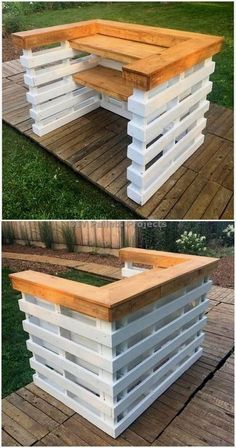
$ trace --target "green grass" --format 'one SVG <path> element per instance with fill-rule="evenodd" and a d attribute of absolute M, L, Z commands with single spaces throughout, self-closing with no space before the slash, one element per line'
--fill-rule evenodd
<path fill-rule="evenodd" d="M 2 394 L 4 398 L 7 395 L 32 381 L 32 376 L 34 372 L 29 365 L 29 358 L 33 355 L 28 352 L 26 345 L 26 340 L 28 339 L 28 335 L 23 331 L 22 324 L 22 320 L 25 318 L 23 313 L 19 310 L 18 301 L 21 296 L 19 292 L 12 290 L 9 279 L 10 269 L 4 268 L 2 272 Z M 60 276 L 69 279 L 97 286 L 101 286 L 110 283 L 102 278 L 72 270 Z"/>
<path fill-rule="evenodd" d="M 54 159 L 38 146 L 8 127 L 4 126 L 3 137 L 3 219 L 118 219 L 131 219 L 137 216 L 88 182 L 84 180 L 58 161 Z M 75 4 L 77 7 L 59 10 L 49 10 L 24 16 L 24 29 L 44 27 L 95 18 L 100 18 L 193 31 L 224 36 L 225 40 L 223 51 L 214 57 L 216 64 L 216 70 L 211 78 L 214 83 L 213 92 L 208 96 L 211 101 L 227 107 L 233 107 L 233 2 L 218 2 L 140 3 L 99 3 Z"/>
<path fill-rule="evenodd" d="M 3 219 L 107 219 L 130 219 L 135 218 L 134 214 L 99 189 L 76 174 L 61 162 L 55 160 L 50 154 L 10 127 L 4 124 L 3 131 Z"/>

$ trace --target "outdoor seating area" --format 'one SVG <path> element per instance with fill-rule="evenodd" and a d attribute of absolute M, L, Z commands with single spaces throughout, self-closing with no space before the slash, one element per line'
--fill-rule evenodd
<path fill-rule="evenodd" d="M 235 272 L 233 67 L 234 7 L 232 2 L 33 2 L 2 2 L 2 251 L 1 283 L 2 287 L 2 446 L 44 446 L 215 447 L 235 447 L 234 400 L 234 305 Z"/>
<path fill-rule="evenodd" d="M 3 63 L 3 120 L 26 137 L 39 144 L 42 148 L 67 165 L 76 173 L 80 175 L 134 212 L 137 216 L 147 219 L 198 219 L 202 217 L 206 219 L 231 219 L 233 215 L 233 111 L 215 104 L 211 104 L 207 117 L 207 124 L 204 143 L 165 183 L 142 207 L 127 197 L 128 180 L 126 171 L 131 162 L 127 157 L 127 146 L 131 141 L 127 134 L 127 120 L 110 111 L 100 108 L 57 129 L 42 137 L 37 136 L 32 130 L 33 121 L 30 115 L 30 106 L 26 99 L 27 88 L 24 83 L 24 69 L 18 60 Z"/>
<path fill-rule="evenodd" d="M 127 133 L 132 139 L 127 151 L 127 156 L 132 162 L 127 169 L 127 179 L 130 183 L 127 188 L 127 197 L 139 205 L 144 205 L 159 189 L 204 142 L 204 136 L 202 132 L 206 126 L 204 115 L 209 110 L 209 102 L 206 98 L 212 87 L 209 77 L 214 71 L 215 63 L 211 61 L 212 56 L 220 51 L 223 41 L 222 37 L 206 35 L 126 23 L 100 20 L 93 20 L 72 24 L 16 33 L 13 34 L 13 43 L 24 50 L 20 60 L 25 70 L 24 81 L 28 88 L 27 101 L 32 104 L 30 115 L 34 121 L 32 128 L 35 135 L 42 137 L 70 122 L 83 116 L 100 107 L 107 109 L 129 120 Z M 60 46 L 33 52 L 35 47 L 42 47 L 60 42 Z M 83 52 L 90 54 L 83 57 Z"/>
<path fill-rule="evenodd" d="M 34 383 L 77 412 L 115 439 L 176 380 L 194 363 L 202 356 L 203 331 L 206 321 L 204 314 L 208 306 L 207 293 L 211 285 L 208 277 L 217 264 L 217 259 L 132 248 L 120 249 L 120 257 L 125 264 L 122 270 L 123 279 L 101 287 L 97 287 L 62 279 L 38 272 L 28 271 L 10 274 L 13 289 L 20 291 L 23 296 L 19 303 L 20 310 L 26 314 L 26 319 L 23 323 L 23 328 L 30 336 L 26 347 L 34 354 L 29 363 L 35 371 Z M 152 269 L 136 268 L 134 262 L 152 266 Z"/>

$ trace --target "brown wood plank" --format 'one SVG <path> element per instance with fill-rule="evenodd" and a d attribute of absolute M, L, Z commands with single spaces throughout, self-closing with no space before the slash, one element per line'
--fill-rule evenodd
<path fill-rule="evenodd" d="M 40 410 L 25 400 L 17 394 L 16 393 L 12 393 L 5 399 L 8 401 L 13 405 L 25 413 L 29 416 L 34 418 L 36 421 L 49 430 L 51 430 L 57 426 L 58 424 L 57 422 Z"/>
<path fill-rule="evenodd" d="M 66 431 L 71 431 L 75 434 L 82 438 L 88 445 L 93 446 L 110 446 L 110 444 L 102 437 L 98 435 L 91 431 L 88 427 L 83 424 L 79 424 L 76 414 L 70 418 L 64 423 L 64 427 L 68 430 Z"/>
<path fill-rule="evenodd" d="M 64 422 L 67 418 L 67 416 L 59 410 L 53 406 L 49 404 L 44 400 L 37 396 L 27 389 L 23 387 L 22 389 L 17 390 L 17 394 L 21 397 L 26 401 L 30 403 L 45 414 L 57 422 L 60 423 Z"/>
<path fill-rule="evenodd" d="M 223 40 L 222 38 L 206 36 L 203 38 L 192 38 L 189 42 L 188 46 L 185 41 L 180 43 L 175 46 L 168 48 L 161 56 L 154 55 L 141 59 L 123 67 L 123 73 L 124 77 L 128 82 L 132 82 L 137 87 L 139 87 L 145 90 L 149 90 L 181 73 L 194 65 L 206 59 L 220 51 Z"/>
<path fill-rule="evenodd" d="M 21 446 L 20 443 L 19 443 L 5 431 L 3 429 L 2 431 L 2 440 L 1 438 L 2 442 L 2 446 Z"/>
<path fill-rule="evenodd" d="M 223 187 L 220 187 L 213 198 L 209 205 L 202 216 L 202 219 L 216 219 L 224 213 L 225 207 L 228 203 L 232 197 L 232 191 L 227 189 Z"/>
<path fill-rule="evenodd" d="M 158 216 L 160 219 L 164 219 L 175 205 L 179 199 L 180 199 L 183 194 L 190 186 L 194 180 L 196 176 L 196 173 L 190 170 L 183 174 L 183 175 L 177 182 L 174 187 L 169 191 L 160 204 L 152 213 L 149 217 L 150 218 L 154 218 L 154 216 Z"/>
<path fill-rule="evenodd" d="M 87 428 L 87 429 L 91 431 L 92 434 L 94 434 L 99 437 L 110 445 L 113 446 L 130 446 L 131 444 L 127 439 L 123 438 L 123 435 L 119 436 L 116 440 L 97 427 L 84 418 L 78 414 L 75 414 L 74 418 L 78 425 L 78 427 L 82 426 Z"/>
<path fill-rule="evenodd" d="M 96 33 L 96 22 L 88 20 L 89 21 L 84 21 L 63 25 L 58 25 L 50 27 L 37 29 L 15 33 L 12 34 L 12 38 L 14 45 L 20 48 L 28 49 L 41 46 L 76 38 L 77 37 L 85 36 Z"/>
<path fill-rule="evenodd" d="M 193 181 L 191 185 L 189 187 L 183 194 L 180 198 L 175 205 L 166 216 L 167 219 L 176 219 L 183 218 L 190 208 L 195 200 L 196 200 L 198 196 L 207 183 L 207 180 L 200 176 L 199 174 Z"/>
<path fill-rule="evenodd" d="M 32 419 L 30 416 L 23 412 L 15 406 L 13 405 L 5 399 L 2 402 L 2 409 L 5 414 L 20 425 L 21 426 L 30 433 L 37 439 L 41 438 L 47 434 L 49 429 L 39 423 L 33 419 L 33 415 L 32 414 Z"/>
<path fill-rule="evenodd" d="M 64 425 L 65 424 L 61 424 L 59 427 L 54 430 L 48 435 L 42 439 L 43 443 L 47 446 L 87 446 L 88 444 L 80 437 L 72 431 L 67 429 Z"/>
<path fill-rule="evenodd" d="M 2 428 L 14 439 L 18 442 L 18 444 L 25 446 L 29 446 L 33 444 L 33 443 L 37 441 L 37 438 L 31 433 L 26 430 L 20 425 L 15 421 L 8 416 L 3 412 L 2 415 Z"/>
<path fill-rule="evenodd" d="M 74 413 L 75 412 L 61 402 L 44 391 L 40 388 L 39 388 L 33 383 L 29 383 L 31 384 L 26 385 L 26 389 L 27 389 L 33 393 L 35 395 L 36 395 L 41 398 L 45 401 L 53 406 L 57 409 L 64 413 L 67 417 L 73 415 Z"/>
<path fill-rule="evenodd" d="M 156 54 L 161 54 L 165 48 L 160 46 L 143 43 L 125 39 L 126 40 L 115 37 L 112 37 L 99 34 L 95 34 L 95 35 L 84 37 L 70 41 L 70 46 L 75 49 L 85 51 L 89 53 L 95 54 L 109 59 L 116 60 L 123 63 L 129 63 L 133 61 L 141 58 L 150 56 Z"/>
<path fill-rule="evenodd" d="M 133 89 L 131 85 L 122 78 L 122 72 L 110 68 L 98 66 L 91 69 L 85 70 L 73 76 L 74 81 L 81 85 L 92 88 L 98 91 L 106 94 L 112 97 L 120 100 L 127 101 L 128 97 L 131 96 Z"/>
<path fill-rule="evenodd" d="M 209 205 L 216 194 L 220 187 L 218 184 L 212 182 L 208 182 L 202 190 L 186 214 L 185 213 L 184 219 L 196 219 L 202 217 L 206 210 Z"/>

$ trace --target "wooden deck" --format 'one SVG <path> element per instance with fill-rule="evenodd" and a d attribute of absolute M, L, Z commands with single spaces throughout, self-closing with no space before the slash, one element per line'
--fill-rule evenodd
<path fill-rule="evenodd" d="M 39 137 L 31 131 L 32 120 L 29 116 L 29 105 L 25 99 L 26 89 L 23 82 L 23 70 L 18 60 L 3 63 L 3 120 L 30 138 L 82 176 L 128 207 L 140 217 L 154 219 L 233 219 L 233 111 L 211 103 L 208 119 L 205 142 L 154 195 L 144 206 L 139 206 L 127 197 L 126 192 L 127 185 L 126 170 L 130 163 L 126 155 L 129 138 L 126 133 L 127 120 L 104 109 L 98 109 L 54 131 L 43 137 Z"/>
<path fill-rule="evenodd" d="M 232 352 L 234 343 L 233 334 L 233 290 L 219 287 L 213 287 L 209 295 L 210 301 L 203 356 L 163 394 L 119 437 L 115 440 L 110 437 L 61 403 L 31 383 L 8 396 L 3 401 L 3 435 L 2 442 L 3 446 L 86 446 L 152 446 L 233 446 L 233 383 L 234 357 Z"/>

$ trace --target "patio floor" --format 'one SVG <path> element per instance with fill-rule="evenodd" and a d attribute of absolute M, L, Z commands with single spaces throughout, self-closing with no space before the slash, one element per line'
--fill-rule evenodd
<path fill-rule="evenodd" d="M 164 393 L 127 429 L 117 439 L 113 439 L 58 401 L 31 383 L 8 396 L 3 401 L 3 427 L 2 446 L 85 446 L 151 446 L 233 446 L 233 403 L 234 399 L 233 384 L 234 362 L 233 347 L 234 343 L 233 328 L 233 309 L 234 291 L 230 289 L 214 286 L 209 293 L 210 302 L 203 356 Z"/>
<path fill-rule="evenodd" d="M 142 218 L 157 219 L 233 219 L 233 111 L 211 103 L 208 119 L 205 142 L 169 179 L 152 197 L 144 206 L 140 206 L 128 198 L 126 192 L 127 187 L 126 170 L 130 162 L 126 155 L 130 138 L 126 135 L 127 125 L 127 120 L 111 112 L 100 108 L 42 137 L 38 137 L 31 130 L 32 120 L 29 116 L 29 105 L 26 100 L 26 87 L 23 80 L 23 70 L 18 59 L 3 63 L 3 120 L 30 138 L 78 173 L 135 212 Z"/>

